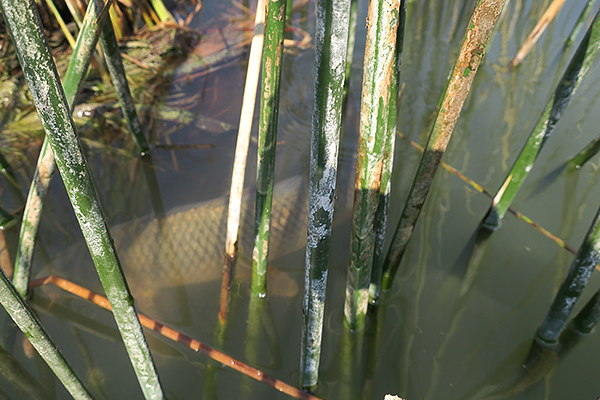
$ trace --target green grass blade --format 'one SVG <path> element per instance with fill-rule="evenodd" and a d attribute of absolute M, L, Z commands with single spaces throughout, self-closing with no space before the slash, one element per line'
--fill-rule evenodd
<path fill-rule="evenodd" d="M 2 11 L 40 118 L 50 142 L 60 172 L 75 213 L 88 245 L 106 294 L 109 300 L 126 348 L 145 397 L 149 399 L 159 399 L 164 397 L 152 359 L 127 285 L 104 218 L 94 184 L 76 133 L 69 106 L 67 102 L 34 4 L 26 0 L 0 0 Z"/>
<path fill-rule="evenodd" d="M 149 146 L 143 132 L 142 126 L 138 117 L 133 99 L 130 91 L 117 42 L 112 23 L 108 22 L 103 25 L 100 39 L 103 52 L 106 59 L 109 72 L 117 93 L 127 123 L 139 151 L 143 155 L 149 151 Z"/>
<path fill-rule="evenodd" d="M 348 36 L 350 0 L 319 0 L 317 4 L 317 26 L 315 48 L 315 90 L 311 145 L 310 166 L 309 201 L 305 274 L 305 287 L 303 303 L 304 317 L 301 343 L 300 386 L 309 389 L 317 385 L 321 350 L 321 345 L 331 232 L 334 210 L 334 205 L 344 86 Z"/>
<path fill-rule="evenodd" d="M 393 80 L 397 33 L 399 22 L 399 14 L 400 0 L 388 1 L 381 0 L 369 2 L 367 21 L 367 38 L 364 61 L 363 80 L 355 191 L 351 238 L 351 247 L 350 262 L 346 287 L 345 320 L 351 330 L 361 329 L 364 325 L 368 302 L 368 291 L 370 283 L 375 241 L 375 218 L 378 204 L 384 160 L 384 153 L 391 95 L 390 84 Z"/>
<path fill-rule="evenodd" d="M 49 366 L 72 396 L 76 399 L 92 399 L 92 397 L 82 383 L 68 364 L 66 360 L 54 344 L 36 316 L 22 297 L 16 290 L 7 277 L 2 269 L 0 269 L 0 302 L 16 324 L 26 336 L 42 358 L 46 361 Z M 8 21 L 5 11 L 6 7 L 4 3 L 1 4 L 3 14 Z"/>
<path fill-rule="evenodd" d="M 253 255 L 251 292 L 253 296 L 264 296 L 266 292 L 266 278 L 272 202 L 277 128 L 279 108 L 279 100 L 285 19 L 286 0 L 267 1 L 262 76 L 262 87 L 259 128 L 258 149 L 255 230 L 255 237 Z"/>
<path fill-rule="evenodd" d="M 43 208 L 43 203 L 55 168 L 54 157 L 49 145 L 49 138 L 45 137 L 41 147 L 38 160 L 25 206 L 17 251 L 15 261 L 15 271 L 13 280 L 16 288 L 26 298 L 29 290 L 28 285 L 31 273 L 31 266 L 35 241 Z M 108 15 L 108 9 L 112 1 L 95 0 L 90 2 L 70 61 L 65 76 L 63 87 L 68 104 L 71 110 L 87 71 L 93 52 L 100 34 L 99 28 L 104 24 Z"/>
<path fill-rule="evenodd" d="M 400 221 L 396 228 L 383 268 L 382 290 L 389 290 L 415 226 L 446 148 L 450 139 L 475 75 L 483 58 L 487 43 L 505 2 L 504 0 L 479 0 L 471 17 L 460 52 L 444 92 L 440 100 L 440 106 L 415 177 L 402 213 Z"/>
<path fill-rule="evenodd" d="M 554 127 L 569 103 L 572 96 L 581 82 L 600 49 L 600 10 L 572 58 L 554 92 L 547 103 L 545 109 L 529 136 L 526 143 L 515 161 L 507 177 L 493 199 L 492 205 L 482 223 L 482 227 L 493 231 L 500 227 L 502 220 L 521 186 L 531 170 L 543 146 L 553 131 Z"/>

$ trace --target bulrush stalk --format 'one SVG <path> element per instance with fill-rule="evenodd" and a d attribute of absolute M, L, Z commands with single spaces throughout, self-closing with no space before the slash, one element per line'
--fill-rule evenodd
<path fill-rule="evenodd" d="M 100 39 L 101 44 L 111 78 L 121 105 L 127 124 L 139 151 L 143 157 L 149 151 L 149 147 L 136 111 L 134 102 L 129 89 L 123 64 L 116 37 L 114 32 L 112 23 L 103 23 Z"/>
<path fill-rule="evenodd" d="M 543 146 L 552 133 L 555 126 L 596 56 L 600 47 L 600 26 L 599 11 L 571 60 L 555 90 L 548 101 L 544 111 L 531 132 L 527 141 L 514 163 L 507 177 L 494 197 L 491 207 L 483 221 L 482 227 L 489 230 L 495 230 L 499 228 L 502 220 L 522 184 L 531 170 Z"/>
<path fill-rule="evenodd" d="M 301 346 L 300 377 L 300 386 L 309 389 L 317 385 L 321 348 L 331 232 L 333 218 L 339 145 L 348 42 L 350 0 L 319 0 L 317 4 L 317 28 L 315 38 L 315 89 L 311 144 L 309 198 L 305 277 L 305 287 L 303 303 L 304 317 Z"/>
<path fill-rule="evenodd" d="M 479 0 L 476 5 L 467 29 L 460 52 L 440 102 L 440 107 L 434 123 L 402 213 L 400 221 L 396 228 L 383 268 L 382 289 L 389 290 L 415 226 L 440 163 L 449 141 L 478 68 L 483 58 L 488 41 L 506 0 Z"/>
<path fill-rule="evenodd" d="M 227 227 L 223 273 L 220 301 L 219 317 L 220 323 L 225 323 L 228 313 L 230 288 L 233 277 L 236 257 L 242 206 L 242 197 L 249 144 L 256 97 L 264 39 L 265 0 L 258 0 L 255 20 L 254 35 L 252 40 L 245 86 L 234 160 L 228 208 Z"/>
<path fill-rule="evenodd" d="M 25 297 L 27 296 L 35 241 L 43 208 L 43 202 L 49 186 L 51 177 L 55 169 L 54 156 L 50 147 L 48 135 L 43 141 L 28 196 L 23 215 L 18 248 L 16 253 L 14 283 L 18 291 Z M 66 99 L 71 111 L 76 97 L 87 72 L 95 46 L 100 35 L 100 30 L 108 16 L 108 10 L 112 1 L 95 0 L 90 2 L 67 70 L 63 84 Z"/>
<path fill-rule="evenodd" d="M 373 264 L 372 268 L 371 281 L 369 287 L 369 299 L 372 303 L 378 301 L 380 294 L 383 266 L 385 255 L 384 250 L 387 228 L 387 218 L 391 189 L 391 181 L 394 158 L 396 131 L 396 124 L 398 100 L 398 82 L 400 79 L 400 73 L 404 36 L 406 6 L 404 0 L 402 0 L 400 7 L 400 19 L 397 34 L 396 51 L 394 61 L 392 65 L 393 69 L 390 85 L 389 113 L 385 140 L 383 166 L 381 184 L 378 196 L 378 206 L 376 216 L 376 227 Z"/>
<path fill-rule="evenodd" d="M 126 282 L 109 233 L 92 177 L 76 133 L 70 110 L 34 3 L 26 0 L 0 0 L 2 12 L 41 121 L 50 142 L 62 179 L 97 269 L 97 271 L 113 310 L 114 316 L 142 390 L 147 399 L 160 399 L 164 397 L 152 359 Z"/>
<path fill-rule="evenodd" d="M 559 289 L 545 318 L 537 332 L 536 339 L 542 346 L 551 346 L 555 344 L 559 337 L 566 323 L 568 318 L 587 283 L 596 265 L 600 260 L 600 207 L 586 236 L 573 261 L 567 275 Z"/>
<path fill-rule="evenodd" d="M 279 100 L 283 52 L 286 0 L 267 0 L 265 35 L 262 74 L 262 86 L 258 143 L 255 234 L 252 267 L 252 275 L 251 292 L 253 296 L 265 297 L 266 293 L 266 278 L 269 242 L 269 233 L 271 217 L 277 130 L 279 107 Z"/>
<path fill-rule="evenodd" d="M 375 238 L 375 220 L 383 171 L 385 145 L 391 95 L 390 86 L 393 81 L 399 15 L 400 0 L 381 0 L 369 2 L 367 21 L 367 38 L 364 62 L 360 125 L 357 160 L 357 166 L 351 240 L 350 262 L 346 287 L 345 320 L 351 330 L 361 329 L 364 325 L 368 302 Z"/>

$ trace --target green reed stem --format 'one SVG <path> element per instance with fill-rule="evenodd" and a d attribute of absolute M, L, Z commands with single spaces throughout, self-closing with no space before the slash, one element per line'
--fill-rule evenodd
<path fill-rule="evenodd" d="M 574 26 L 572 31 L 565 43 L 564 47 L 566 48 L 572 45 L 580 31 L 582 27 L 592 8 L 593 3 L 597 0 L 588 0 L 588 1 L 583 9 L 580 14 L 575 25 Z"/>
<path fill-rule="evenodd" d="M 583 334 L 587 334 L 591 332 L 593 328 L 598 322 L 600 319 L 600 289 L 588 301 L 584 307 L 574 318 L 572 322 L 572 325 L 575 330 Z"/>
<path fill-rule="evenodd" d="M 334 1 L 321 0 L 317 1 L 317 28 L 315 38 L 315 90 L 312 123 L 310 166 L 309 201 L 306 255 L 305 260 L 305 287 L 303 303 L 304 317 L 301 344 L 300 377 L 300 386 L 308 390 L 317 386 L 320 359 L 330 242 L 334 208 L 337 169 L 348 39 L 350 0 L 338 0 Z"/>
<path fill-rule="evenodd" d="M 591 25 L 564 73 L 554 92 L 548 101 L 544 111 L 531 132 L 527 141 L 514 163 L 507 177 L 493 199 L 492 204 L 482 223 L 482 227 L 492 231 L 499 228 L 503 218 L 522 184 L 531 170 L 544 144 L 549 137 L 562 114 L 597 54 L 600 47 L 600 21 L 598 12 Z"/>
<path fill-rule="evenodd" d="M 581 151 L 571 158 L 568 162 L 569 169 L 578 169 L 582 167 L 587 161 L 600 151 L 600 135 L 586 145 Z"/>
<path fill-rule="evenodd" d="M 0 302 L 15 323 L 21 330 L 29 340 L 41 357 L 45 360 L 56 376 L 75 399 L 92 399 L 92 397 L 53 342 L 35 314 L 14 287 L 2 269 L 0 269 Z M 7 8 L 3 0 L 0 5 L 4 17 L 8 24 L 9 17 L 6 12 Z"/>
<path fill-rule="evenodd" d="M 159 399 L 164 397 L 152 359 L 134 305 L 134 301 L 129 291 L 106 224 L 92 177 L 76 134 L 69 107 L 34 3 L 26 0 L 0 0 L 3 15 L 8 28 L 40 118 L 50 142 L 59 170 L 103 285 L 130 358 L 145 397 L 149 399 Z"/>
<path fill-rule="evenodd" d="M 15 225 L 19 220 L 19 219 L 7 211 L 2 208 L 0 208 L 0 230 L 4 230 L 9 228 Z"/>
<path fill-rule="evenodd" d="M 372 270 L 369 288 L 369 300 L 372 302 L 377 302 L 380 296 L 381 282 L 382 281 L 384 257 L 384 249 L 387 227 L 387 218 L 391 189 L 391 181 L 394 158 L 396 131 L 397 105 L 398 97 L 398 82 L 400 79 L 400 71 L 402 56 L 405 26 L 406 8 L 405 0 L 402 0 L 400 6 L 400 18 L 397 32 L 396 49 L 392 66 L 393 69 L 390 84 L 389 113 L 385 137 L 383 165 L 381 181 L 381 185 L 378 195 L 378 206 L 376 214 L 376 224 L 375 239 Z"/>
<path fill-rule="evenodd" d="M 31 266 L 36 237 L 42 212 L 44 199 L 49 187 L 50 181 L 55 169 L 54 158 L 49 142 L 50 137 L 46 136 L 43 141 L 28 196 L 24 211 L 15 261 L 15 270 L 13 280 L 16 288 L 23 296 L 27 298 L 29 281 L 31 274 Z M 66 72 L 63 87 L 67 101 L 71 111 L 76 97 L 87 72 L 95 46 L 98 40 L 100 33 L 99 27 L 106 21 L 111 1 L 94 0 L 89 4 L 82 27 Z"/>
<path fill-rule="evenodd" d="M 568 318 L 587 283 L 595 267 L 600 259 L 600 207 L 586 236 L 573 261 L 567 275 L 559 289 L 545 318 L 537 332 L 536 339 L 540 344 L 550 346 L 555 344 L 565 325 Z M 583 321 L 587 318 L 583 316 Z"/>
<path fill-rule="evenodd" d="M 121 105 L 127 124 L 139 151 L 142 156 L 149 151 L 149 146 L 143 132 L 143 129 L 138 117 L 133 99 L 130 91 L 122 61 L 121 54 L 119 50 L 112 23 L 103 24 L 100 39 L 102 48 L 110 75 Z"/>
<path fill-rule="evenodd" d="M 255 237 L 253 255 L 251 292 L 253 296 L 266 296 L 266 278 L 273 190 L 274 170 L 281 75 L 281 70 L 283 55 L 283 37 L 285 22 L 286 0 L 269 0 L 266 4 L 266 18 L 262 74 L 262 85 L 258 145 L 256 209 L 255 222 Z"/>
<path fill-rule="evenodd" d="M 384 161 L 384 155 L 391 94 L 390 84 L 393 80 L 399 12 L 400 0 L 384 1 L 371 1 L 368 8 L 366 45 L 364 63 L 362 97 L 355 189 L 355 197 L 351 238 L 351 254 L 346 289 L 345 320 L 351 330 L 361 329 L 364 325 L 368 302 L 368 290 L 370 282 L 375 240 L 375 218 L 378 205 Z"/>
<path fill-rule="evenodd" d="M 475 75 L 483 58 L 488 41 L 505 2 L 504 0 L 478 0 L 467 29 L 459 55 L 455 64 L 450 78 L 440 100 L 440 106 L 406 202 L 399 223 L 396 228 L 383 268 L 382 290 L 389 290 L 399 266 L 434 178 L 459 116 Z"/>

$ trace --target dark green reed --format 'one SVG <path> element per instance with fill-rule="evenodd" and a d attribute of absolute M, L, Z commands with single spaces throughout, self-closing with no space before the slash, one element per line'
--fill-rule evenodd
<path fill-rule="evenodd" d="M 594 269 L 600 260 L 600 207 L 586 236 L 573 261 L 567 275 L 559 289 L 545 318 L 537 332 L 536 339 L 542 345 L 552 346 L 556 343 L 566 323 L 568 318 L 587 283 Z"/>
<path fill-rule="evenodd" d="M 23 215 L 19 241 L 15 261 L 15 269 L 13 281 L 17 289 L 23 296 L 27 297 L 34 248 L 45 197 L 55 168 L 54 156 L 51 149 L 48 135 L 43 141 L 28 196 Z M 84 79 L 100 34 L 100 29 L 108 17 L 108 10 L 113 1 L 94 0 L 90 2 L 83 23 L 82 28 L 76 42 L 63 83 L 64 92 L 71 111 L 76 97 Z"/>
<path fill-rule="evenodd" d="M 117 94 L 128 126 L 132 134 L 138 149 L 142 156 L 150 150 L 137 114 L 135 106 L 129 87 L 123 65 L 121 54 L 119 50 L 113 27 L 111 23 L 103 23 L 100 39 L 101 44 L 111 78 Z"/>
<path fill-rule="evenodd" d="M 334 207 L 341 123 L 347 55 L 350 0 L 319 0 L 317 4 L 317 29 L 315 37 L 315 93 L 313 107 L 310 166 L 309 198 L 304 297 L 303 302 L 304 313 L 301 346 L 300 369 L 300 386 L 309 389 L 317 386 L 320 358 L 330 246 Z"/>
<path fill-rule="evenodd" d="M 479 0 L 473 13 L 466 32 L 460 52 L 445 90 L 441 97 L 439 109 L 401 216 L 400 221 L 397 225 L 383 269 L 382 290 L 389 290 L 399 266 L 434 178 L 459 116 L 475 75 L 483 58 L 488 41 L 505 2 L 504 0 L 491 0 L 487 1 Z"/>
<path fill-rule="evenodd" d="M 104 217 L 90 171 L 77 136 L 71 114 L 71 110 L 62 87 L 35 4 L 26 0 L 1 0 L 0 4 L 4 18 L 39 115 L 49 140 L 60 172 L 75 213 L 89 248 L 121 334 L 144 395 L 149 399 L 159 399 L 164 397 L 149 349 L 126 282 Z M 9 286 L 5 285 L 4 294 L 10 296 Z M 36 341 L 42 333 L 37 330 L 34 335 Z"/>
<path fill-rule="evenodd" d="M 495 230 L 499 228 L 506 213 L 521 186 L 531 170 L 543 146 L 552 133 L 556 124 L 569 103 L 572 96 L 588 71 L 600 48 L 600 33 L 599 12 L 595 17 L 586 34 L 572 58 L 555 90 L 549 99 L 543 112 L 530 134 L 527 141 L 514 163 L 506 178 L 493 199 L 492 204 L 482 223 L 482 227 L 489 230 Z"/>
<path fill-rule="evenodd" d="M 283 51 L 284 30 L 287 0 L 267 1 L 266 10 L 265 35 L 263 57 L 261 98 L 258 145 L 257 176 L 255 229 L 255 236 L 252 265 L 252 278 L 251 291 L 253 296 L 264 296 L 266 292 L 266 279 L 273 190 L 276 142 L 279 108 L 279 100 Z"/>

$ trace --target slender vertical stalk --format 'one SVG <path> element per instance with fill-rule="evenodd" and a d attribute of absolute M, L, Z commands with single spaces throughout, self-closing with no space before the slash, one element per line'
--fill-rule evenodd
<path fill-rule="evenodd" d="M 51 10 L 68 42 L 72 49 L 74 49 L 76 41 L 71 34 L 62 17 L 60 13 L 54 4 L 53 0 L 45 0 Z"/>
<path fill-rule="evenodd" d="M 44 328 L 29 306 L 16 290 L 7 277 L 4 271 L 0 270 L 0 302 L 16 324 L 23 332 L 40 355 L 50 367 L 72 396 L 76 399 L 92 399 L 92 397 L 82 383 L 68 364 L 66 360 L 52 341 Z M 2 12 L 7 21 L 6 5 L 2 3 Z"/>
<path fill-rule="evenodd" d="M 228 316 L 230 287 L 233 279 L 235 262 L 237 254 L 237 246 L 242 206 L 242 197 L 248 151 L 257 91 L 264 37 L 265 0 L 259 0 L 257 6 L 254 31 L 251 47 L 244 91 L 244 98 L 242 107 L 234 161 L 230 191 L 230 198 L 228 206 L 228 213 L 224 263 L 219 312 L 219 322 L 224 324 Z"/>
<path fill-rule="evenodd" d="M 531 170 L 543 146 L 553 131 L 554 127 L 564 111 L 600 49 L 600 11 L 595 18 L 575 53 L 556 88 L 547 103 L 545 109 L 528 137 L 527 141 L 514 163 L 507 177 L 493 199 L 492 204 L 482 223 L 483 228 L 491 230 L 498 229 L 505 214 L 522 184 Z"/>
<path fill-rule="evenodd" d="M 395 56 L 400 0 L 380 0 L 370 2 L 367 17 L 367 38 L 364 62 L 362 98 L 355 187 L 355 199 L 353 213 L 350 262 L 346 287 L 345 320 L 351 330 L 361 329 L 364 325 L 368 302 L 368 290 L 371 278 L 371 272 L 375 239 L 375 215 L 377 210 L 383 170 L 385 138 L 389 116 L 390 84 L 393 80 L 393 66 Z"/>
<path fill-rule="evenodd" d="M 279 108 L 279 100 L 283 51 L 286 0 L 268 0 L 266 8 L 266 18 L 264 50 L 262 72 L 262 88 L 258 144 L 256 204 L 255 225 L 255 235 L 252 266 L 252 275 L 251 292 L 253 296 L 266 296 L 266 279 L 272 202 L 277 128 Z"/>
<path fill-rule="evenodd" d="M 561 286 L 545 318 L 537 332 L 536 339 L 542 345 L 551 346 L 555 344 L 566 323 L 567 320 L 589 279 L 593 270 L 600 260 L 600 207 L 578 252 L 572 263 L 568 273 Z"/>
<path fill-rule="evenodd" d="M 356 37 L 357 16 L 358 14 L 357 4 L 357 0 L 350 0 L 350 9 L 349 20 L 347 52 L 346 61 L 345 77 L 344 86 L 344 110 L 350 85 L 350 78 L 352 67 Z"/>
<path fill-rule="evenodd" d="M 389 290 L 415 226 L 441 160 L 449 141 L 474 77 L 483 58 L 489 38 L 506 0 L 478 0 L 465 35 L 460 52 L 445 90 L 440 101 L 440 107 L 413 182 L 398 225 L 394 234 L 383 268 L 382 290 Z"/>
<path fill-rule="evenodd" d="M 1 9 L 40 118 L 50 142 L 60 172 L 75 213 L 86 240 L 103 286 L 112 307 L 116 322 L 145 397 L 149 399 L 159 399 L 164 397 L 152 359 L 122 270 L 102 212 L 99 199 L 84 155 L 77 137 L 69 106 L 66 100 L 34 2 L 24 0 L 0 0 Z"/>
<path fill-rule="evenodd" d="M 317 5 L 317 28 L 315 38 L 315 90 L 312 126 L 310 165 L 309 202 L 306 255 L 305 262 L 305 287 L 303 303 L 304 318 L 301 343 L 300 386 L 304 388 L 314 388 L 317 384 L 320 359 L 330 242 L 333 217 L 339 144 L 348 40 L 349 12 L 350 0 L 318 0 Z"/>
<path fill-rule="evenodd" d="M 43 208 L 44 199 L 49 187 L 50 181 L 55 169 L 54 156 L 49 144 L 49 139 L 46 135 L 43 141 L 28 196 L 23 216 L 15 262 L 14 284 L 19 292 L 26 298 L 29 290 L 28 284 L 31 273 L 31 266 L 35 241 Z M 70 110 L 88 70 L 92 55 L 100 34 L 100 28 L 108 16 L 108 9 L 112 1 L 95 0 L 90 2 L 84 21 L 65 75 L 63 87 Z"/>
<path fill-rule="evenodd" d="M 149 147 L 136 111 L 134 102 L 130 91 L 117 42 L 112 23 L 106 23 L 102 25 L 102 30 L 100 40 L 103 52 L 104 53 L 111 79 L 115 87 L 128 127 L 132 134 L 138 149 L 142 156 L 149 151 Z"/>
<path fill-rule="evenodd" d="M 384 255 L 384 249 L 387 227 L 387 218 L 391 189 L 391 180 L 394 161 L 398 92 L 398 83 L 400 79 L 400 73 L 404 36 L 406 7 L 405 0 L 402 0 L 400 6 L 400 19 L 397 33 L 396 50 L 392 66 L 393 68 L 390 84 L 389 114 L 386 128 L 381 186 L 378 195 L 378 206 L 376 214 L 376 226 L 374 250 L 374 257 L 372 269 L 371 279 L 369 287 L 369 298 L 371 302 L 377 302 L 380 295 L 381 283 L 383 271 Z"/>

